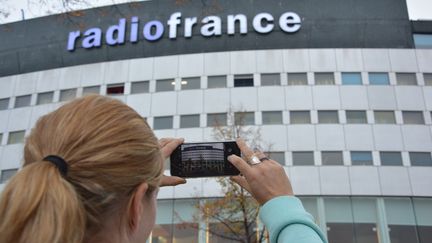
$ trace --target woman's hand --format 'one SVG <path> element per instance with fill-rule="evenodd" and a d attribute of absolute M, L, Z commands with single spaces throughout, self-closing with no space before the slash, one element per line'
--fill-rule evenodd
<path fill-rule="evenodd" d="M 163 159 L 163 163 L 178 146 L 184 142 L 183 138 L 178 139 L 172 138 L 163 138 L 159 140 L 159 142 Z M 185 184 L 186 180 L 182 178 L 174 176 L 169 176 L 163 175 L 162 179 L 161 180 L 160 187 L 169 186 L 175 186 L 181 184 Z"/>
<path fill-rule="evenodd" d="M 269 159 L 265 159 L 260 163 L 253 165 L 248 164 L 244 159 L 235 155 L 232 155 L 227 158 L 241 173 L 242 175 L 230 177 L 232 180 L 251 193 L 251 194 L 261 205 L 274 197 L 286 195 L 293 195 L 292 187 L 283 167 L 275 161 Z M 247 161 L 254 155 L 260 159 L 265 158 L 265 155 L 261 152 L 254 153 L 246 144 L 243 139 L 237 139 L 237 143 Z"/>

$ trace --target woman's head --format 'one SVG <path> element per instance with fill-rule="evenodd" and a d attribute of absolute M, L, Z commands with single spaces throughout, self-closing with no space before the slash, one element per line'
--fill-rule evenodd
<path fill-rule="evenodd" d="M 154 222 L 155 197 L 162 174 L 163 164 L 158 141 L 144 119 L 128 106 L 117 100 L 97 95 L 93 95 L 75 100 L 40 118 L 26 140 L 24 151 L 24 164 L 22 170 L 13 177 L 4 190 L 0 202 L 0 232 L 2 236 L 1 242 L 82 242 L 84 238 L 90 239 L 96 235 L 108 224 L 119 224 L 119 233 L 126 235 L 135 230 L 143 235 L 147 234 Z M 53 163 L 42 160 L 49 155 L 56 155 L 62 157 L 68 165 L 67 175 L 63 176 Z M 135 215 L 144 210 L 139 204 L 141 203 L 150 211 L 146 216 L 151 217 L 143 221 Z M 147 229 L 137 229 L 145 221 Z"/>

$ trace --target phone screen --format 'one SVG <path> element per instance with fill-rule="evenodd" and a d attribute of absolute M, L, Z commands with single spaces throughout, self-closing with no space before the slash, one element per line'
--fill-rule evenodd
<path fill-rule="evenodd" d="M 171 162 L 171 175 L 182 177 L 206 177 L 217 176 L 238 175 L 239 171 L 227 160 L 227 157 L 232 154 L 240 155 L 240 150 L 234 141 L 230 141 L 228 142 L 219 142 L 197 143 L 186 143 L 179 145 L 173 153 L 172 153 L 170 158 Z"/>

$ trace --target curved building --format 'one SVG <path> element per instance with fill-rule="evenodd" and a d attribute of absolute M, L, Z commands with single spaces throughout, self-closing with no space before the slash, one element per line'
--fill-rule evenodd
<path fill-rule="evenodd" d="M 405 0 L 324 1 L 242 0 L 189 1 L 157 0 L 98 8 L 62 15 L 49 16 L 0 26 L 0 157 L 1 183 L 5 183 L 19 169 L 22 158 L 23 140 L 39 117 L 55 109 L 71 99 L 92 93 L 112 96 L 123 101 L 148 120 L 158 137 L 183 137 L 188 141 L 214 141 L 214 119 L 222 125 L 231 125 L 237 113 L 241 111 L 246 125 L 260 130 L 262 140 L 271 145 L 271 156 L 285 166 L 297 194 L 333 243 L 432 243 L 432 21 L 409 21 Z M 228 242 L 204 231 L 182 226 L 186 221 L 205 229 L 213 224 L 193 218 L 195 203 L 222 195 L 218 184 L 213 178 L 197 178 L 175 188 L 163 188 L 160 192 L 157 225 L 149 242 Z"/>

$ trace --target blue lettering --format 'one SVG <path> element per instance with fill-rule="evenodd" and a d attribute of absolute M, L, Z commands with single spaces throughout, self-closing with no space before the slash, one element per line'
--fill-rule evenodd
<path fill-rule="evenodd" d="M 143 30 L 144 38 L 149 41 L 155 41 L 161 38 L 163 34 L 164 30 L 164 28 L 163 24 L 159 21 L 151 21 L 146 24 L 145 25 Z M 154 29 L 154 33 L 151 32 L 153 32 L 152 29 Z"/>

